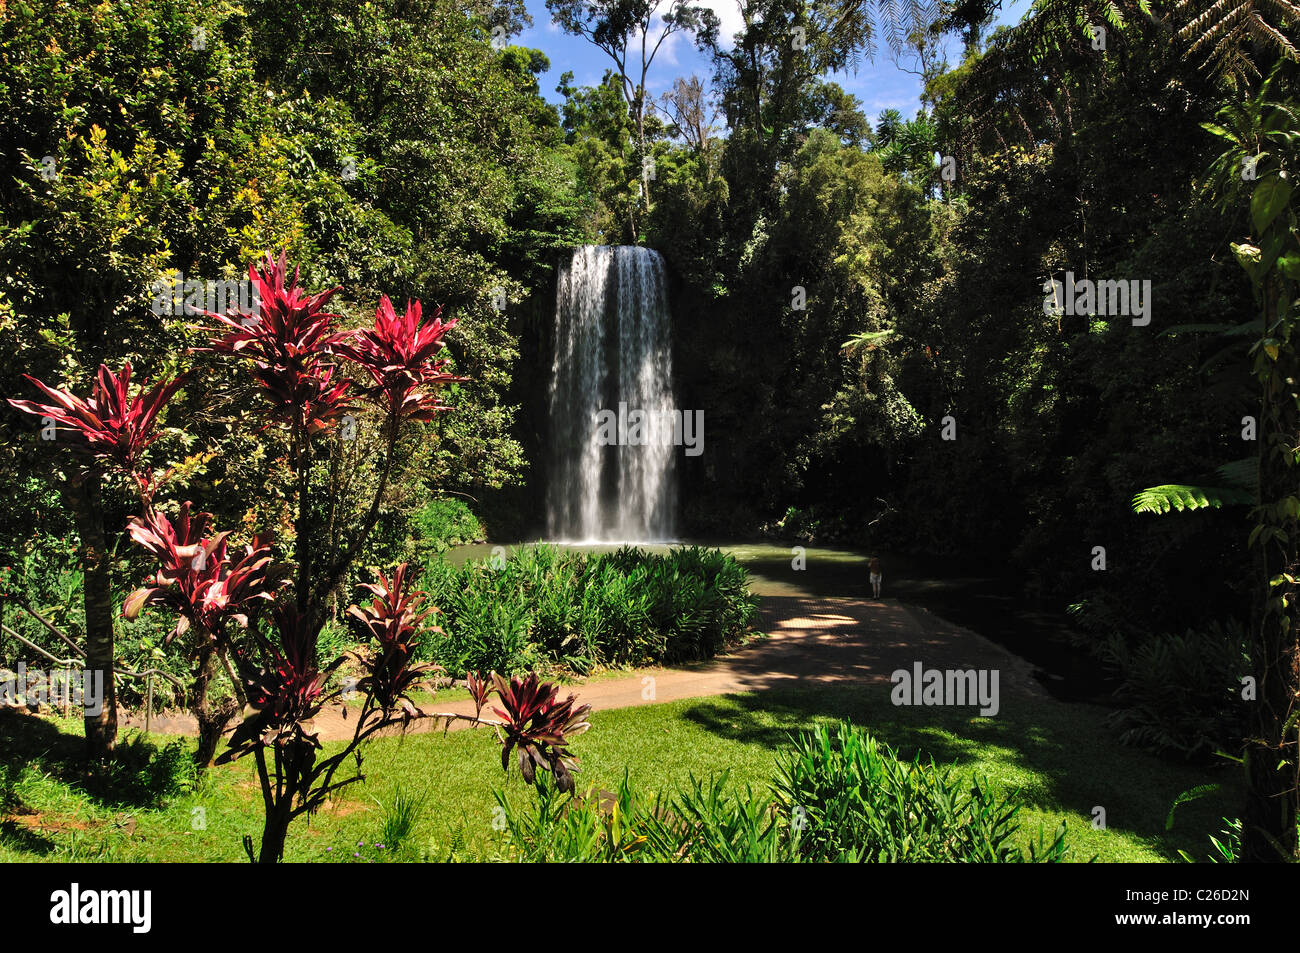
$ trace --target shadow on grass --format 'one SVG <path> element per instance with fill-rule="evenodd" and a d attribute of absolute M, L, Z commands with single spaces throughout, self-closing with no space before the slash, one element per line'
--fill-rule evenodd
<path fill-rule="evenodd" d="M 85 794 L 92 801 L 109 808 L 153 808 L 193 787 L 197 780 L 186 740 L 172 739 L 158 745 L 134 731 L 121 736 L 113 757 L 106 765 L 86 762 L 84 738 L 63 732 L 54 722 L 5 708 L 0 710 L 0 806 L 7 815 L 22 807 L 16 788 L 25 772 L 37 772 Z"/>
<path fill-rule="evenodd" d="M 894 707 L 881 687 L 825 686 L 814 689 L 777 689 L 705 700 L 683 711 L 683 717 L 719 737 L 781 751 L 789 749 L 792 736 L 818 723 L 843 719 L 862 726 L 908 761 L 919 753 L 921 759 L 971 768 L 1019 792 L 1023 803 L 1043 811 L 1068 810 L 1092 819 L 1101 806 L 1107 827 L 1134 834 L 1171 859 L 1178 859 L 1178 849 L 1204 860 L 1209 846 L 1207 835 L 1220 832 L 1222 816 L 1236 816 L 1241 794 L 1237 776 L 1225 768 L 1205 768 L 1167 761 L 1143 751 L 1122 746 L 1105 723 L 1105 712 L 1093 706 L 1035 702 L 1032 706 L 1007 705 L 997 718 L 973 717 L 974 709 L 951 707 Z M 1179 807 L 1173 831 L 1165 831 L 1166 818 L 1179 794 L 1206 782 L 1222 784 L 1219 792 Z"/>
<path fill-rule="evenodd" d="M 10 819 L 0 821 L 0 844 L 14 851 L 44 857 L 56 852 L 57 845 L 50 839 Z"/>

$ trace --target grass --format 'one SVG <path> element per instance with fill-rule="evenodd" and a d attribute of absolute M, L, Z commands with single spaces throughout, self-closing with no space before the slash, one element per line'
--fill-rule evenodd
<path fill-rule="evenodd" d="M 978 770 L 1005 790 L 1018 789 L 1028 805 L 1021 829 L 1026 838 L 1066 821 L 1072 859 L 1108 862 L 1176 861 L 1179 848 L 1203 859 L 1221 815 L 1235 813 L 1236 794 L 1231 788 L 1179 808 L 1176 830 L 1166 833 L 1165 818 L 1177 794 L 1216 776 L 1117 745 L 1098 708 L 1049 702 L 994 718 L 971 717 L 970 709 L 894 708 L 885 693 L 867 686 L 785 690 L 689 700 L 593 714 L 592 730 L 577 740 L 575 750 L 582 760 L 579 782 L 612 789 L 627 769 L 633 782 L 653 791 L 726 769 L 735 783 L 765 785 L 791 732 L 845 716 L 909 756 L 918 750 L 940 762 L 957 761 L 962 770 Z M 79 723 L 6 715 L 0 726 L 0 862 L 52 860 L 177 861 L 242 861 L 241 835 L 260 831 L 260 798 L 251 763 L 214 769 L 198 790 L 172 792 L 133 765 L 135 784 L 111 784 L 70 767 L 80 750 Z M 495 736 L 482 729 L 378 740 L 367 749 L 366 779 L 313 818 L 297 821 L 290 833 L 286 860 L 444 859 L 454 845 L 463 856 L 489 857 L 501 836 L 494 829 L 494 788 L 504 788 L 512 799 L 529 797 L 516 769 L 504 777 Z M 1106 829 L 1092 826 L 1095 807 L 1105 809 Z M 398 852 L 390 844 L 396 824 L 403 834 Z"/>

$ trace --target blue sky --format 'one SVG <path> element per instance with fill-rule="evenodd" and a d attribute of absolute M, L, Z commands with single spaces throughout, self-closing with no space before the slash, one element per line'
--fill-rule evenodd
<path fill-rule="evenodd" d="M 582 39 L 565 35 L 552 22 L 543 0 L 527 0 L 527 8 L 535 23 L 512 42 L 519 45 L 540 49 L 551 59 L 551 70 L 541 78 L 542 93 L 553 103 L 563 101 L 554 91 L 563 72 L 572 70 L 579 85 L 595 85 L 613 62 L 603 53 Z M 920 78 L 899 68 L 885 51 L 873 61 L 866 61 L 857 73 L 836 77 L 842 86 L 861 100 L 866 114 L 873 121 L 884 108 L 896 108 L 906 117 L 911 117 L 919 107 Z M 668 90 L 676 77 L 695 74 L 708 81 L 713 72 L 708 60 L 698 53 L 689 39 L 676 34 L 667 40 L 653 62 L 647 83 L 653 98 Z M 728 38 L 739 29 L 740 17 L 734 0 L 704 4 L 713 9 L 722 22 L 721 35 Z M 1016 23 L 1029 8 L 1030 0 L 1005 0 L 997 23 Z M 960 56 L 960 43 L 954 38 L 950 43 L 950 62 Z"/>

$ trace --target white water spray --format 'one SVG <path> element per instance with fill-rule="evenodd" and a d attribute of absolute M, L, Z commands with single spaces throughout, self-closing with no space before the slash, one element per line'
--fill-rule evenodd
<path fill-rule="evenodd" d="M 581 246 L 558 276 L 554 353 L 549 394 L 551 439 L 547 499 L 547 533 L 550 539 L 570 541 L 661 541 L 673 538 L 676 499 L 673 446 L 656 440 L 637 445 L 604 446 L 596 422 L 601 410 L 618 410 L 620 403 L 649 415 L 674 411 L 669 319 L 664 261 L 657 252 L 636 246 Z"/>

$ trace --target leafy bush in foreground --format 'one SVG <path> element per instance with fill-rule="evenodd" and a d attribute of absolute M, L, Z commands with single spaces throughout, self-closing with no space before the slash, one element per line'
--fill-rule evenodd
<path fill-rule="evenodd" d="M 731 557 L 718 550 L 690 546 L 655 555 L 629 546 L 612 553 L 594 554 L 540 546 L 514 551 L 509 558 L 468 564 L 459 570 L 440 560 L 427 565 L 424 584 L 443 613 L 439 621 L 445 635 L 433 642 L 432 659 L 456 676 L 472 670 L 525 671 L 549 663 L 584 673 L 596 665 L 622 666 L 677 662 L 707 658 L 742 637 L 757 616 L 757 598 L 749 592 L 747 571 Z"/>
<path fill-rule="evenodd" d="M 918 757 L 908 763 L 863 731 L 843 723 L 833 730 L 822 725 L 797 737 L 794 751 L 780 760 L 774 787 L 779 805 L 803 827 L 798 850 L 808 860 L 1012 862 L 1061 859 L 1065 849 L 1063 827 L 1051 842 L 1032 845 L 1027 855 L 1016 842 L 1020 806 L 1010 797 L 996 795 L 986 778 L 957 776 L 952 766 L 939 767 Z"/>
<path fill-rule="evenodd" d="M 565 798 L 551 785 L 538 785 L 533 810 L 516 808 L 498 791 L 506 827 L 505 857 L 519 861 L 864 862 L 1061 862 L 1067 853 L 1063 823 L 1049 840 L 1041 836 L 1026 849 L 1019 845 L 1019 805 L 1013 797 L 996 795 L 986 780 L 955 775 L 954 769 L 915 759 L 909 763 L 859 728 L 843 723 L 831 728 L 819 727 L 795 738 L 793 749 L 780 758 L 770 794 L 731 785 L 726 773 L 704 780 L 694 779 L 674 796 L 644 796 L 624 778 L 616 791 Z"/>

